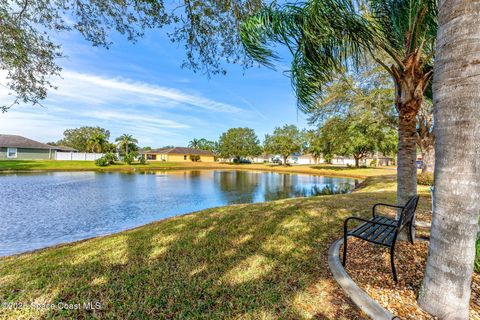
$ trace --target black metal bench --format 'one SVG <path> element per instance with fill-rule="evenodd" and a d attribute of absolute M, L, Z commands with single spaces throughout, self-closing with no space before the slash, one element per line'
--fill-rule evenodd
<path fill-rule="evenodd" d="M 348 236 L 353 236 L 369 242 L 388 247 L 390 248 L 390 255 L 391 265 L 394 281 L 397 282 L 397 276 L 394 261 L 394 252 L 396 240 L 398 235 L 403 229 L 408 227 L 408 236 L 409 240 L 413 245 L 413 234 L 412 234 L 415 215 L 419 197 L 417 196 L 412 196 L 404 206 L 399 206 L 381 203 L 375 204 L 372 209 L 372 218 L 368 220 L 356 217 L 349 217 L 344 222 L 344 240 L 343 263 L 344 267 L 346 263 L 347 253 L 347 240 Z M 376 215 L 376 208 L 379 206 L 383 206 L 395 208 L 402 210 L 398 220 L 382 216 Z M 347 228 L 349 220 L 356 220 L 365 222 L 350 231 Z"/>

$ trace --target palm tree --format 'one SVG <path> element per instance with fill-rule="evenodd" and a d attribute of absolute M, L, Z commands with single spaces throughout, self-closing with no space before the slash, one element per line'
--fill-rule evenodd
<path fill-rule="evenodd" d="M 104 148 L 104 147 L 108 142 L 104 134 L 100 133 L 98 133 L 89 137 L 87 141 L 87 149 L 92 150 L 90 151 L 94 153 L 97 152 L 102 152 Z"/>
<path fill-rule="evenodd" d="M 480 136 L 480 106 L 479 102 L 480 78 L 479 52 L 480 48 L 480 0 L 440 1 L 438 43 L 435 64 L 435 77 L 433 83 L 435 114 L 434 128 L 436 136 L 435 190 L 429 251 L 424 279 L 418 302 L 422 308 L 441 319 L 468 319 L 468 309 L 470 297 L 470 287 L 473 268 L 480 210 L 480 185 L 479 174 L 480 162 L 478 156 Z"/>
<path fill-rule="evenodd" d="M 297 95 L 299 108 L 303 111 L 309 112 L 315 109 L 321 97 L 323 87 L 331 81 L 336 73 L 360 65 L 369 55 L 389 73 L 395 84 L 395 104 L 398 115 L 398 182 L 397 201 L 403 205 L 411 195 L 416 194 L 416 117 L 433 73 L 432 65 L 437 25 L 436 21 L 437 11 L 435 0 L 369 0 L 356 2 L 355 0 L 311 0 L 304 3 L 280 5 L 273 4 L 246 20 L 241 27 L 240 34 L 248 54 L 262 64 L 273 67 L 272 61 L 278 57 L 271 47 L 280 44 L 286 45 L 293 56 L 291 68 L 292 83 Z"/>
<path fill-rule="evenodd" d="M 129 153 L 129 148 L 134 147 L 138 142 L 138 140 L 132 137 L 134 136 L 127 134 L 123 134 L 115 140 L 117 143 L 120 149 L 125 150 L 125 154 L 128 155 Z"/>
<path fill-rule="evenodd" d="M 200 144 L 200 140 L 195 138 L 193 139 L 189 142 L 188 147 L 196 149 L 198 149 Z"/>

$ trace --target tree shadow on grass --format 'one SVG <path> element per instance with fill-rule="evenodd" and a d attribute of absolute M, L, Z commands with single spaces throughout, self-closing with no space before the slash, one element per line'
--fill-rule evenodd
<path fill-rule="evenodd" d="M 172 319 L 199 318 L 218 319 L 231 318 L 272 319 L 283 318 L 298 319 L 315 317 L 322 319 L 345 319 L 366 318 L 352 304 L 332 278 L 327 263 L 327 252 L 330 244 L 341 236 L 343 219 L 351 215 L 368 216 L 372 203 L 390 200 L 395 194 L 386 193 L 364 193 L 283 200 L 274 202 L 211 209 L 154 223 L 123 233 L 0 260 L 0 300 L 14 302 L 66 302 L 70 303 L 99 302 L 103 305 L 100 310 L 73 309 L 19 310 L 0 309 L 0 316 L 12 317 L 77 318 L 117 318 Z"/>

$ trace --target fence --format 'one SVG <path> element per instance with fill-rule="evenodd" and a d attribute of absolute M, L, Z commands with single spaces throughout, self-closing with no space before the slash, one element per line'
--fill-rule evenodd
<path fill-rule="evenodd" d="M 57 150 L 55 159 L 57 160 L 86 161 L 93 161 L 103 156 L 105 154 L 101 153 L 96 153 L 76 152 L 64 152 L 58 151 Z"/>

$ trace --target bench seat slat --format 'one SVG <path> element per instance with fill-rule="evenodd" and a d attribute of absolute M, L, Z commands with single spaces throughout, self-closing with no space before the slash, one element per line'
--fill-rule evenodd
<path fill-rule="evenodd" d="M 373 223 L 367 222 L 361 224 L 349 232 L 351 234 L 360 235 L 365 232 L 369 231 L 369 229 L 373 226 L 377 226 Z M 392 219 L 385 217 L 381 216 L 377 216 L 370 221 L 374 222 L 387 223 L 389 224 L 396 225 L 396 221 Z"/>
<path fill-rule="evenodd" d="M 368 241 L 380 244 L 388 245 L 387 241 L 391 243 L 397 222 L 396 220 L 386 217 L 380 216 L 376 216 L 369 222 L 365 222 L 361 224 L 349 232 L 347 233 Z M 378 222 L 391 225 L 392 226 L 388 226 L 376 224 L 373 222 Z"/>
<path fill-rule="evenodd" d="M 374 239 L 374 241 L 376 241 L 380 243 L 385 243 L 385 239 L 395 231 L 395 228 L 393 227 L 386 227 L 383 233 L 382 234 L 378 234 Z"/>
<path fill-rule="evenodd" d="M 372 234 L 378 229 L 385 226 L 377 224 L 369 223 L 365 223 L 371 225 L 372 227 L 367 231 L 362 234 L 358 234 L 367 238 Z M 376 219 L 376 222 L 385 223 L 386 223 L 385 219 L 383 218 L 379 218 L 381 219 Z M 375 219 L 372 220 L 375 221 Z"/>

